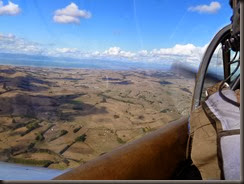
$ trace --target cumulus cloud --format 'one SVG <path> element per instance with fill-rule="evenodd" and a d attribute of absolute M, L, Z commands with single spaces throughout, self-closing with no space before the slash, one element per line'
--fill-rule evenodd
<path fill-rule="evenodd" d="M 148 55 L 148 51 L 146 50 L 142 50 L 138 52 L 138 55 L 144 57 Z"/>
<path fill-rule="evenodd" d="M 188 11 L 203 13 L 211 13 L 209 14 L 215 13 L 221 8 L 221 4 L 218 2 L 214 1 L 212 2 L 208 5 L 203 5 L 193 6 L 188 8 Z"/>
<path fill-rule="evenodd" d="M 118 56 L 120 54 L 121 50 L 119 47 L 112 47 L 110 48 L 104 52 L 106 55 L 114 56 Z"/>
<path fill-rule="evenodd" d="M 135 55 L 136 54 L 129 51 L 124 51 L 120 49 L 122 48 L 116 47 L 112 47 L 110 48 L 107 50 L 106 50 L 101 54 L 99 54 L 106 57 L 110 57 L 110 56 L 114 58 L 133 58 Z"/>
<path fill-rule="evenodd" d="M 32 42 L 26 40 L 21 38 L 17 38 L 16 36 L 12 34 L 8 34 L 4 35 L 5 34 L 0 34 L 0 52 L 15 53 L 33 54 L 40 54 L 44 52 L 44 51 L 39 44 Z"/>
<path fill-rule="evenodd" d="M 74 3 L 72 3 L 65 7 L 66 8 L 56 10 L 54 15 L 53 20 L 58 23 L 67 24 L 72 23 L 79 24 L 81 18 L 85 18 L 87 19 L 91 17 L 91 13 L 88 11 L 84 10 L 80 10 L 78 6 Z"/>
<path fill-rule="evenodd" d="M 7 5 L 4 5 L 2 0 L 0 0 L 0 16 L 3 15 L 9 15 L 13 16 L 18 14 L 22 11 L 21 10 L 19 7 L 19 5 L 15 4 L 10 1 L 9 1 Z"/>
<path fill-rule="evenodd" d="M 15 53 L 19 53 L 32 54 L 51 56 L 64 57 L 68 57 L 80 59 L 84 58 L 113 60 L 122 61 L 141 62 L 148 63 L 146 62 L 155 63 L 163 63 L 167 62 L 167 64 L 178 62 L 188 63 L 194 65 L 199 65 L 202 57 L 208 45 L 207 43 L 204 47 L 199 47 L 192 44 L 177 44 L 170 48 L 160 48 L 149 50 L 142 50 L 135 52 L 124 50 L 122 48 L 114 46 L 107 49 L 103 51 L 93 51 L 89 52 L 76 48 L 61 47 L 59 48 L 52 47 L 48 47 L 32 42 L 26 40 L 22 38 L 19 38 L 12 34 L 0 34 L 0 52 Z"/>
<path fill-rule="evenodd" d="M 186 62 L 194 64 L 196 64 L 200 62 L 203 54 L 205 51 L 208 45 L 206 43 L 206 45 L 202 47 L 198 47 L 192 44 L 186 44 L 184 45 L 176 44 L 174 47 L 170 48 L 152 49 L 154 50 L 150 51 L 148 55 L 150 60 L 154 59 L 156 60 L 172 62 Z"/>
<path fill-rule="evenodd" d="M 76 48 L 52 48 L 51 50 L 51 48 L 45 53 L 44 54 L 48 56 L 63 57 L 78 58 L 84 58 L 86 53 Z"/>
<path fill-rule="evenodd" d="M 60 53 L 75 53 L 79 52 L 77 48 L 56 48 L 56 51 Z"/>
<path fill-rule="evenodd" d="M 198 47 L 192 44 L 187 44 L 183 45 L 177 44 L 174 47 L 170 48 L 164 48 L 149 50 L 142 50 L 135 52 L 127 51 L 123 50 L 119 47 L 112 47 L 102 52 L 96 51 L 89 54 L 90 57 L 102 59 L 111 59 L 124 60 L 136 62 L 154 62 L 161 63 L 166 62 L 170 63 L 177 62 L 186 62 L 194 65 L 198 65 L 200 63 L 202 56 L 207 48 L 208 44 L 202 47 Z"/>

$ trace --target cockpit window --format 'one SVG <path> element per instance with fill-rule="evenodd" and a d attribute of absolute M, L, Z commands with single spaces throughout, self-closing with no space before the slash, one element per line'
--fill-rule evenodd
<path fill-rule="evenodd" d="M 206 90 L 210 87 L 211 87 L 217 83 L 223 80 L 224 80 L 224 70 L 223 59 L 222 48 L 222 44 L 219 44 L 214 52 L 209 64 L 207 71 L 205 75 L 204 81 L 204 85 L 203 87 L 201 99 L 204 100 L 206 97 Z"/>
<path fill-rule="evenodd" d="M 232 50 L 231 55 L 231 61 L 233 61 L 233 64 L 230 64 L 230 73 L 233 73 L 238 66 L 238 62 L 236 61 L 240 60 L 240 53 L 238 52 L 233 52 Z M 235 80 L 240 74 L 240 66 L 237 71 L 232 75 L 230 81 L 231 83 L 235 81 Z"/>
<path fill-rule="evenodd" d="M 74 168 L 114 149 L 141 137 L 181 117 L 189 115 L 195 81 L 195 76 L 203 55 L 211 39 L 220 27 L 228 23 L 232 11 L 227 3 L 218 2 L 213 5 L 204 1 L 179 1 L 175 4 L 171 1 L 147 0 L 62 0 L 45 1 L 41 0 L 0 0 L 0 152 L 0 161 L 15 164 L 22 164 L 55 169 L 63 169 Z M 217 49 L 209 68 L 206 80 L 205 87 L 223 79 L 223 64 L 221 50 Z"/>

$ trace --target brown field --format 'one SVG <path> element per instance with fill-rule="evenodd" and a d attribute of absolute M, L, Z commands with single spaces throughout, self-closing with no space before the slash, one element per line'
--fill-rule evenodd
<path fill-rule="evenodd" d="M 42 68 L 26 67 L 0 66 L 0 160 L 2 161 L 34 165 L 52 168 L 62 169 L 75 167 L 111 150 L 138 138 L 180 117 L 189 113 L 194 82 L 193 78 L 187 78 L 170 72 L 152 71 L 143 71 L 139 70 L 129 71 L 96 70 L 78 69 Z"/>

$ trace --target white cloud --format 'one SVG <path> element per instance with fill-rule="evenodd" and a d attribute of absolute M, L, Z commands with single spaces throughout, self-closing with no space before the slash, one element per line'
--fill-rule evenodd
<path fill-rule="evenodd" d="M 33 54 L 51 56 L 64 57 L 68 57 L 80 59 L 84 58 L 97 59 L 115 60 L 122 61 L 141 62 L 148 63 L 146 62 L 155 63 L 165 63 L 169 64 L 174 62 L 178 62 L 189 63 L 195 65 L 199 65 L 202 57 L 208 45 L 207 43 L 204 47 L 199 47 L 192 44 L 177 44 L 170 48 L 161 48 L 149 50 L 142 50 L 135 52 L 130 51 L 126 51 L 118 47 L 111 47 L 104 51 L 93 51 L 89 52 L 76 48 L 69 48 L 65 47 L 61 48 L 48 47 L 32 42 L 19 38 L 12 34 L 5 35 L 0 33 L 0 52 L 17 53 Z"/>
<path fill-rule="evenodd" d="M 65 24 L 70 23 L 74 23 L 79 24 L 80 22 L 79 18 L 74 17 L 65 15 L 61 15 L 57 16 L 55 15 L 53 18 L 54 21 L 58 23 L 62 23 Z"/>
<path fill-rule="evenodd" d="M 136 54 L 132 52 L 126 51 L 121 51 L 120 54 L 120 56 L 125 58 L 129 58 L 133 59 L 134 58 Z"/>
<path fill-rule="evenodd" d="M 93 56 L 100 56 L 100 52 L 99 51 L 95 51 L 90 54 Z"/>
<path fill-rule="evenodd" d="M 45 55 L 59 57 L 64 57 L 77 58 L 81 58 L 85 57 L 85 53 L 80 50 L 76 48 L 49 48 L 47 53 L 44 53 Z"/>
<path fill-rule="evenodd" d="M 199 64 L 201 60 L 203 54 L 207 47 L 207 43 L 205 46 L 201 47 L 194 46 L 193 44 L 187 44 L 183 45 L 177 44 L 174 47 L 170 48 L 166 48 L 158 49 L 160 50 L 155 49 L 150 52 L 151 56 L 157 59 L 164 60 L 171 62 L 187 62 L 193 64 Z"/>
<path fill-rule="evenodd" d="M 44 50 L 39 44 L 32 42 L 26 40 L 21 38 L 17 38 L 15 35 L 11 34 L 3 35 L 5 34 L 0 34 L 0 52 L 17 53 L 34 54 L 40 54 L 44 52 Z"/>
<path fill-rule="evenodd" d="M 209 14 L 215 13 L 221 8 L 221 4 L 218 2 L 214 1 L 212 2 L 208 5 L 201 5 L 189 7 L 188 10 L 189 11 L 197 12 L 202 13 L 211 13 Z"/>
<path fill-rule="evenodd" d="M 142 50 L 137 52 L 125 51 L 123 50 L 119 47 L 112 47 L 102 52 L 98 52 L 98 51 L 92 53 L 88 56 L 95 58 L 104 59 L 112 59 L 132 61 L 138 62 L 136 61 L 145 62 L 156 62 L 158 63 L 163 62 L 167 62 L 171 63 L 176 62 L 185 62 L 197 65 L 200 63 L 202 56 L 207 48 L 208 44 L 202 47 L 198 47 L 192 44 L 187 44 L 183 45 L 177 44 L 174 47 L 170 48 L 164 48 L 149 50 Z"/>
<path fill-rule="evenodd" d="M 75 53 L 79 52 L 77 48 L 56 48 L 56 51 L 62 53 Z"/>
<path fill-rule="evenodd" d="M 91 13 L 88 11 L 84 10 L 80 10 L 78 6 L 74 3 L 69 4 L 69 5 L 62 9 L 56 10 L 54 15 L 53 20 L 58 23 L 68 24 L 69 23 L 74 23 L 79 24 L 81 18 L 85 18 L 87 19 L 91 17 Z"/>
<path fill-rule="evenodd" d="M 3 1 L 1 0 L 0 1 L 0 16 L 3 15 L 9 15 L 13 16 L 18 14 L 22 11 L 21 10 L 18 5 L 13 3 L 10 1 L 9 1 L 7 5 L 3 5 Z"/>
<path fill-rule="evenodd" d="M 112 56 L 118 56 L 121 51 L 122 50 L 118 47 L 112 47 L 110 48 L 104 52 L 104 54 Z"/>
<path fill-rule="evenodd" d="M 135 55 L 136 54 L 128 51 L 124 51 L 120 49 L 122 48 L 116 47 L 112 47 L 107 50 L 103 52 L 104 53 L 100 55 L 107 57 L 111 57 L 110 56 L 114 58 L 128 58 L 126 59 L 133 58 Z"/>
<path fill-rule="evenodd" d="M 146 50 L 142 50 L 138 52 L 138 55 L 143 57 L 148 55 L 148 51 Z"/>

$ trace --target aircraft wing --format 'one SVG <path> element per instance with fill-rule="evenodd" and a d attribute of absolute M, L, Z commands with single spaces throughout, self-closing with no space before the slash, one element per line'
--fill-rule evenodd
<path fill-rule="evenodd" d="M 46 168 L 40 167 L 27 166 L 16 164 L 0 162 L 0 180 L 49 180 L 63 173 L 69 171 L 67 170 L 59 170 Z"/>

